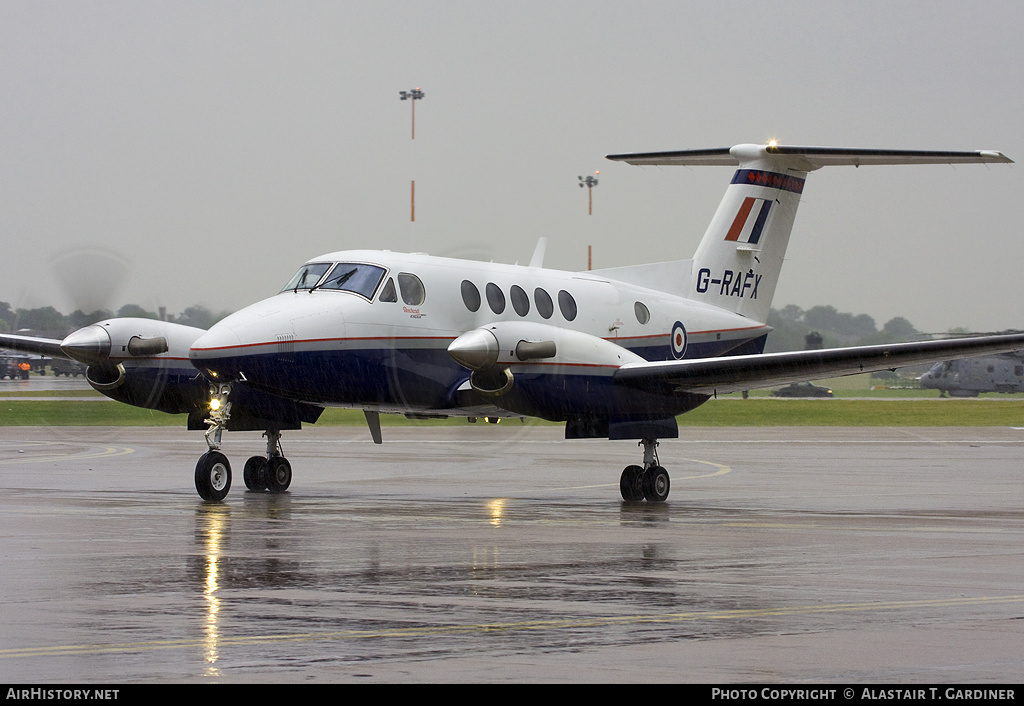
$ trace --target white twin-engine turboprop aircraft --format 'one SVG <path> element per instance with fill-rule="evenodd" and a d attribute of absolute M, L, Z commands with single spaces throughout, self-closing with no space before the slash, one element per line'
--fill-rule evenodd
<path fill-rule="evenodd" d="M 230 462 L 219 450 L 223 430 L 262 430 L 267 438 L 266 451 L 244 463 L 244 482 L 251 491 L 283 492 L 293 476 L 280 447 L 281 432 L 314 422 L 327 405 L 363 409 L 374 441 L 381 443 L 379 413 L 400 413 L 415 417 L 484 417 L 533 416 L 565 423 L 565 438 L 638 439 L 643 447 L 643 461 L 622 471 L 619 488 L 625 501 L 665 501 L 671 482 L 656 453 L 658 440 L 679 436 L 675 416 L 694 409 L 715 394 L 804 380 L 1024 348 L 1024 334 L 838 349 L 761 354 L 770 328 L 765 324 L 807 173 L 831 165 L 1010 163 L 1001 152 L 936 152 L 792 147 L 750 144 L 720 149 L 608 156 L 635 165 L 721 165 L 738 167 L 693 259 L 583 272 L 543 269 L 543 239 L 527 267 L 370 250 L 335 252 L 307 261 L 279 293 L 229 316 L 207 330 L 136 318 L 111 319 L 77 330 L 62 341 L 1 335 L 0 346 L 71 358 L 87 364 L 90 385 L 114 400 L 171 413 L 188 413 L 189 429 L 205 429 L 209 448 L 196 465 L 195 484 L 202 499 L 221 501 L 232 484 Z"/>

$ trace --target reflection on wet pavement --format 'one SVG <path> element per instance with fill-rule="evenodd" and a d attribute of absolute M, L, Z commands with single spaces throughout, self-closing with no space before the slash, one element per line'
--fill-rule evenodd
<path fill-rule="evenodd" d="M 0 472 L 5 481 L 0 676 L 25 682 L 59 673 L 71 680 L 260 680 L 355 679 L 445 681 L 556 678 L 608 681 L 707 680 L 724 674 L 693 651 L 715 654 L 722 644 L 760 667 L 738 658 L 724 678 L 765 680 L 763 660 L 771 663 L 773 678 L 884 680 L 886 666 L 837 667 L 825 647 L 839 633 L 872 666 L 880 635 L 960 630 L 1011 623 L 1024 604 L 1018 459 L 1024 447 L 1012 434 L 907 442 L 895 435 L 886 444 L 856 435 L 773 443 L 737 445 L 715 438 L 661 449 L 662 460 L 675 459 L 672 496 L 666 504 L 625 503 L 617 498 L 617 471 L 632 458 L 632 449 L 610 444 L 572 446 L 545 431 L 518 442 L 515 459 L 482 445 L 418 446 L 415 460 L 394 460 L 410 451 L 399 437 L 395 453 L 384 455 L 367 442 L 313 436 L 290 453 L 297 478 L 286 495 L 248 493 L 238 482 L 224 504 L 202 503 L 180 469 L 201 445 L 173 430 L 120 431 L 98 442 L 47 439 L 24 429 L 0 437 Z M 949 652 L 920 650 L 889 666 L 901 675 L 941 673 L 950 682 L 1005 669 L 1006 654 L 1022 655 L 1020 632 L 1009 629 L 964 667 L 950 667 Z M 772 662 L 768 645 L 793 647 Z"/>

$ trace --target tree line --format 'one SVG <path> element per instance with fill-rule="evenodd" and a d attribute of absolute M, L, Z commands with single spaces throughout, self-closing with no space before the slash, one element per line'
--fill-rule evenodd
<path fill-rule="evenodd" d="M 62 337 L 74 330 L 106 319 L 118 317 L 130 317 L 160 319 L 160 315 L 135 304 L 126 304 L 115 312 L 107 310 L 99 310 L 88 313 L 77 310 L 66 316 L 51 306 L 29 309 L 19 308 L 13 310 L 7 302 L 0 302 L 0 332 L 13 332 L 27 330 L 37 335 L 46 335 L 54 337 Z M 232 312 L 224 311 L 216 313 L 201 305 L 195 305 L 187 308 L 177 315 L 165 315 L 166 321 L 206 329 Z"/>
<path fill-rule="evenodd" d="M 821 336 L 820 346 L 825 348 L 893 343 L 911 341 L 929 337 L 929 335 L 919 331 L 905 317 L 894 317 L 884 324 L 881 329 L 877 328 L 875 321 L 870 315 L 839 312 L 834 306 L 820 305 L 806 310 L 794 305 L 788 305 L 779 309 L 771 308 L 767 323 L 774 328 L 767 338 L 765 352 L 775 352 L 806 349 L 808 335 L 816 333 Z"/>

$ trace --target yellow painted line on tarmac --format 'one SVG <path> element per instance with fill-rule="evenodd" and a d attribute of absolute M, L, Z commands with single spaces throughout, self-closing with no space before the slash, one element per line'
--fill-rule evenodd
<path fill-rule="evenodd" d="M 716 468 L 717 470 L 713 472 L 700 475 L 690 476 L 684 476 L 678 480 L 692 480 L 713 477 L 723 475 L 728 473 L 732 470 L 730 466 L 719 464 L 714 462 L 695 459 L 680 459 L 683 461 L 687 461 L 694 463 L 710 466 Z"/>
<path fill-rule="evenodd" d="M 0 458 L 0 464 L 11 464 L 38 463 L 111 457 L 130 454 L 135 452 L 135 448 L 119 446 L 107 446 L 91 449 L 87 451 L 62 453 L 52 452 L 41 455 L 22 456 L 9 458 Z M 41 442 L 36 445 L 50 445 L 51 442 Z"/>
<path fill-rule="evenodd" d="M 526 631 L 553 630 L 659 624 L 713 620 L 743 620 L 803 615 L 889 611 L 899 611 L 1006 604 L 1024 602 L 1024 595 L 929 599 L 784 607 L 768 609 L 742 609 L 736 610 L 584 617 L 544 620 L 396 628 L 292 633 L 230 637 L 218 636 L 213 641 L 217 649 L 238 645 L 252 645 L 291 642 L 309 642 L 424 637 Z M 0 650 L 0 659 L 8 659 L 138 652 L 174 649 L 210 649 L 211 638 L 204 638 L 50 646 L 45 647 L 9 648 Z"/>

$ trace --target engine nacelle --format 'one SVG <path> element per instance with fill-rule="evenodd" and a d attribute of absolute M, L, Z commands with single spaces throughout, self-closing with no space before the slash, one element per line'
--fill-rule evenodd
<path fill-rule="evenodd" d="M 206 331 L 197 328 L 155 320 L 138 318 L 117 318 L 103 321 L 75 331 L 62 341 L 61 350 L 68 356 L 87 365 L 86 377 L 91 386 L 108 397 L 133 405 L 173 413 L 193 412 L 204 405 L 206 384 L 197 378 L 198 374 L 189 361 L 188 353 L 193 342 Z"/>
<path fill-rule="evenodd" d="M 447 351 L 457 362 L 472 371 L 470 384 L 478 393 L 491 396 L 502 396 L 512 389 L 516 369 L 539 366 L 553 374 L 576 370 L 602 368 L 616 369 L 626 363 L 644 361 L 641 357 L 609 341 L 583 332 L 532 322 L 513 322 L 493 323 L 467 332 L 451 343 Z"/>

